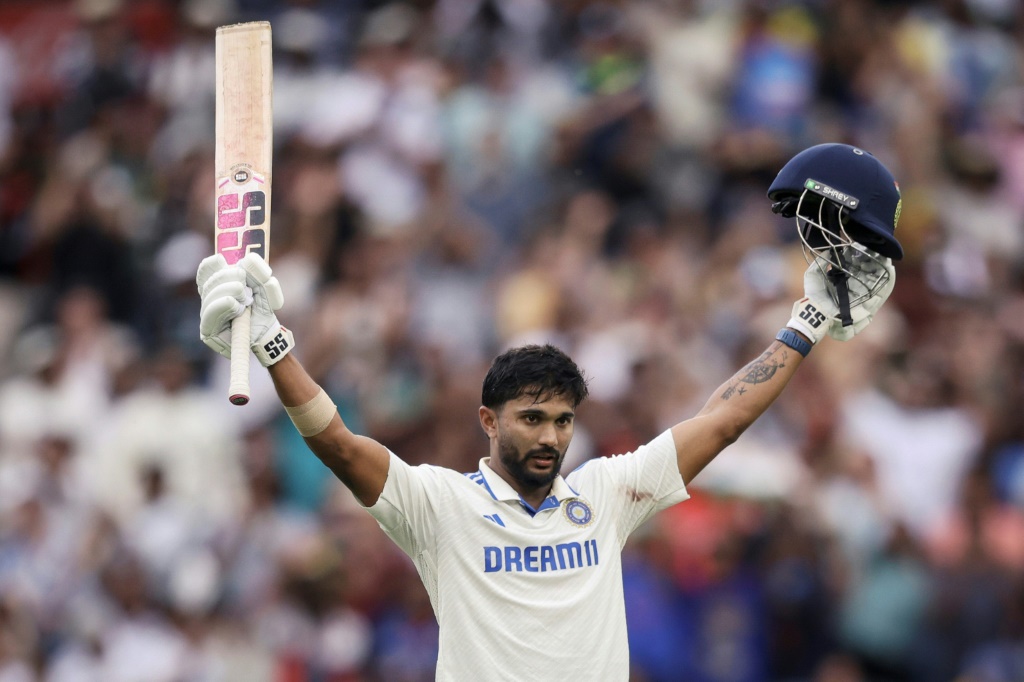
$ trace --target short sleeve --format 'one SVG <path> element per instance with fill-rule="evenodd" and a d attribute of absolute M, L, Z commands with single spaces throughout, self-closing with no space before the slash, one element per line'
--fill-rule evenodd
<path fill-rule="evenodd" d="M 657 512 L 689 498 L 679 470 L 674 439 L 670 430 L 666 431 L 631 453 L 591 460 L 571 474 L 566 481 L 585 496 L 592 494 L 599 497 L 601 506 L 612 512 L 617 519 L 620 542 L 624 543 L 629 534 Z"/>
<path fill-rule="evenodd" d="M 434 504 L 439 493 L 438 477 L 431 467 L 424 466 L 412 467 L 389 450 L 389 469 L 384 489 L 375 504 L 366 508 L 386 534 L 411 557 L 415 557 L 433 546 L 436 525 L 433 521 L 435 514 Z"/>

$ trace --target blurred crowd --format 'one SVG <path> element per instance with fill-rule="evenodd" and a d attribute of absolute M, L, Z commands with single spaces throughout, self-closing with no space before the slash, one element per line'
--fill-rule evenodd
<path fill-rule="evenodd" d="M 287 296 L 281 320 L 296 332 L 298 356 L 334 399 L 353 430 L 375 437 L 407 461 L 474 471 L 487 443 L 476 421 L 480 384 L 492 356 L 509 345 L 550 340 L 570 352 L 591 379 L 591 399 L 581 407 L 565 471 L 590 458 L 631 450 L 697 410 L 719 384 L 763 349 L 788 317 L 806 268 L 793 224 L 773 215 L 764 192 L 783 162 L 805 146 L 828 141 L 852 143 L 874 153 L 899 179 L 903 200 L 897 236 L 906 248 L 894 294 L 869 329 L 849 343 L 821 343 L 777 404 L 691 484 L 691 500 L 658 515 L 632 538 L 623 556 L 634 682 L 1021 681 L 1024 670 L 1024 8 L 1014 0 L 7 0 L 0 4 L 0 682 L 410 682 L 433 679 L 438 632 L 426 595 L 410 563 L 310 453 L 283 414 L 264 371 L 254 368 L 251 405 L 237 409 L 226 402 L 227 363 L 199 342 L 195 266 L 213 250 L 214 28 L 232 22 L 267 18 L 273 23 L 275 136 L 271 262 Z"/>

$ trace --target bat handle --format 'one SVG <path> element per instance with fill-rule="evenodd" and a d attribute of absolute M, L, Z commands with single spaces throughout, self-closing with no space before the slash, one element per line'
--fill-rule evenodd
<path fill-rule="evenodd" d="M 229 399 L 232 404 L 239 405 L 246 405 L 250 399 L 249 370 L 251 353 L 249 346 L 251 315 L 251 309 L 246 307 L 241 314 L 232 321 L 231 330 L 231 359 L 229 393 Z"/>

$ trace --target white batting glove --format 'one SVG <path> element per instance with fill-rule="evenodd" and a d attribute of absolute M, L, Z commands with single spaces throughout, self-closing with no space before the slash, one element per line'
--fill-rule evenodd
<path fill-rule="evenodd" d="M 294 338 L 291 331 L 281 325 L 274 312 L 281 308 L 284 302 L 283 293 L 279 282 L 264 259 L 254 252 L 250 252 L 237 263 L 246 271 L 246 283 L 252 292 L 253 299 L 250 341 L 252 350 L 263 366 L 267 367 L 276 363 L 294 349 Z"/>
<path fill-rule="evenodd" d="M 849 277 L 848 282 L 851 300 L 868 293 L 863 281 L 877 281 L 879 277 L 884 276 L 883 270 L 889 273 L 884 285 L 875 294 L 858 305 L 851 308 L 852 325 L 843 327 L 841 320 L 835 319 L 829 326 L 828 333 L 831 338 L 841 341 L 848 341 L 858 334 L 871 323 L 874 316 L 890 296 L 895 286 L 896 277 L 892 260 L 874 253 L 875 259 L 862 259 L 852 260 L 847 267 L 858 277 Z"/>
<path fill-rule="evenodd" d="M 201 340 L 208 346 L 223 356 L 231 358 L 230 327 L 231 321 L 240 315 L 244 309 L 252 303 L 252 291 L 245 286 L 245 271 L 240 268 L 228 266 L 223 256 L 218 254 L 205 258 L 199 265 L 196 278 L 197 286 L 201 298 L 200 327 Z"/>
<path fill-rule="evenodd" d="M 249 253 L 234 266 L 229 266 L 221 255 L 210 256 L 200 263 L 197 273 L 197 286 L 202 300 L 200 316 L 200 335 L 204 343 L 225 357 L 231 357 L 231 322 L 247 307 L 251 307 L 250 346 L 264 367 L 271 365 L 283 358 L 295 346 L 292 333 L 281 325 L 274 312 L 283 306 L 283 293 L 277 278 L 273 276 L 270 267 L 258 254 Z"/>
<path fill-rule="evenodd" d="M 794 304 L 792 316 L 786 326 L 799 332 L 808 338 L 812 343 L 816 343 L 827 335 L 837 340 L 844 341 L 850 340 L 865 328 L 890 295 L 895 285 L 895 273 L 891 259 L 876 256 L 877 260 L 871 259 L 858 259 L 848 263 L 848 267 L 856 276 L 848 278 L 849 296 L 854 300 L 867 293 L 867 289 L 861 280 L 870 282 L 878 279 L 882 269 L 888 272 L 888 279 L 882 288 L 873 296 L 851 308 L 849 313 L 854 324 L 844 327 L 840 318 L 840 310 L 830 295 L 822 261 L 810 264 L 804 275 L 804 297 Z"/>

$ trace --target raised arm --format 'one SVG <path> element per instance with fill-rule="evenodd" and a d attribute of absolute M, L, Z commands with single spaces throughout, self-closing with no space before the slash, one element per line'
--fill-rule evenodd
<path fill-rule="evenodd" d="M 352 433 L 344 423 L 331 400 L 291 353 L 295 343 L 291 332 L 280 324 L 275 313 L 284 302 L 281 289 L 269 266 L 257 254 L 249 254 L 235 266 L 228 266 L 221 255 L 212 256 L 201 262 L 197 275 L 197 283 L 202 300 L 200 323 L 201 339 L 220 354 L 230 357 L 230 322 L 249 304 L 252 310 L 251 347 L 258 360 L 268 369 L 279 398 L 309 448 L 353 493 L 366 506 L 374 505 L 383 490 L 389 468 L 389 453 L 383 446 L 372 439 Z"/>
<path fill-rule="evenodd" d="M 353 493 L 365 505 L 370 506 L 376 502 L 386 482 L 389 464 L 389 453 L 381 444 L 370 438 L 355 434 L 347 428 L 334 406 L 294 356 L 289 355 L 268 368 L 279 397 L 300 430 L 308 447 Z M 307 436 L 301 428 L 302 406 L 315 409 L 318 401 L 323 411 L 331 413 L 324 429 Z M 318 429 L 315 424 L 310 431 Z"/>
<path fill-rule="evenodd" d="M 725 448 L 736 440 L 777 398 L 795 373 L 803 358 L 801 353 L 776 340 L 756 359 L 747 365 L 717 389 L 697 415 L 674 426 L 672 430 L 680 473 L 686 485 Z M 802 340 L 810 346 L 806 338 L 801 336 Z"/>
<path fill-rule="evenodd" d="M 851 309 L 853 323 L 843 327 L 839 306 L 833 301 L 826 283 L 826 269 L 813 262 L 804 275 L 804 297 L 794 304 L 792 317 L 773 342 L 759 357 L 742 369 L 716 390 L 696 416 L 672 427 L 680 473 L 687 484 L 725 448 L 736 440 L 776 399 L 792 378 L 803 359 L 815 344 L 827 335 L 839 340 L 848 340 L 865 328 L 892 291 L 896 279 L 890 259 L 850 263 L 854 277 L 883 267 L 887 273 L 884 286 Z"/>

